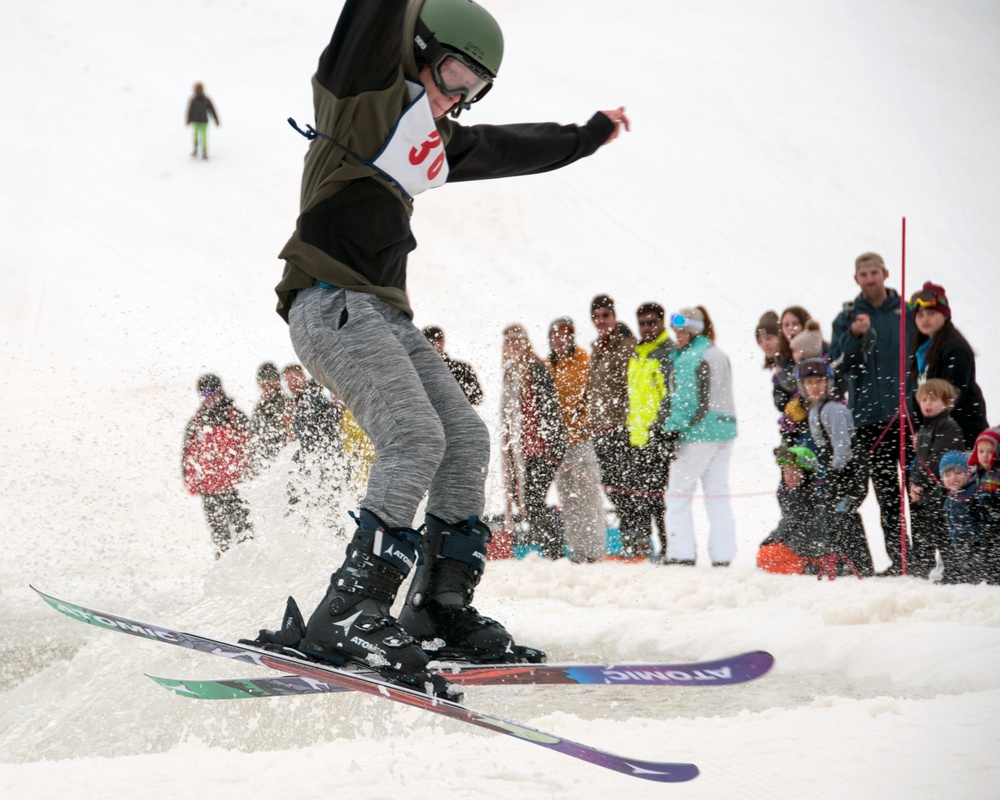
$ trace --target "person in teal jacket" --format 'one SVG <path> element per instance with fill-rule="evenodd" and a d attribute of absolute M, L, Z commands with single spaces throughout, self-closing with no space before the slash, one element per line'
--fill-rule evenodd
<path fill-rule="evenodd" d="M 691 502 L 697 483 L 702 483 L 710 525 L 709 553 L 713 566 L 728 566 L 736 552 L 735 525 L 729 495 L 728 474 L 737 427 L 730 363 L 727 355 L 715 345 L 714 327 L 706 308 L 684 308 L 670 318 L 679 348 L 670 354 L 671 365 L 670 410 L 664 425 L 665 434 L 676 441 L 676 455 L 670 473 L 666 496 L 666 520 L 668 543 L 665 563 L 694 566 L 696 560 L 696 545 Z"/>

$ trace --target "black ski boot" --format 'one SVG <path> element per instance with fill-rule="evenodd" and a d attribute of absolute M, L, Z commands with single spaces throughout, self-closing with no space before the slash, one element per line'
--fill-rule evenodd
<path fill-rule="evenodd" d="M 421 542 L 422 559 L 416 571 L 398 624 L 418 641 L 434 659 L 467 661 L 475 663 L 542 663 L 546 655 L 539 650 L 515 645 L 510 635 L 500 623 L 479 614 L 469 603 L 485 568 L 487 543 L 492 537 L 488 527 L 475 516 L 453 526 L 428 513 L 425 523 L 426 531 Z"/>
<path fill-rule="evenodd" d="M 373 670 L 392 682 L 451 699 L 458 698 L 443 678 L 427 671 L 429 657 L 389 613 L 398 589 L 418 559 L 419 536 L 414 530 L 403 528 L 387 528 L 375 514 L 363 509 L 357 519 L 358 527 L 348 547 L 344 564 L 332 576 L 328 591 L 305 626 L 291 598 L 280 632 L 264 631 L 254 644 L 269 649 L 291 649 L 313 659 L 339 666 L 352 662 Z"/>

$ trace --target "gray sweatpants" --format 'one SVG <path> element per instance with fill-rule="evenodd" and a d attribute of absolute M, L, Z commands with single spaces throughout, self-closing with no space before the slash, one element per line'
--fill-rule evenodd
<path fill-rule="evenodd" d="M 488 431 L 441 357 L 406 315 L 369 293 L 316 287 L 298 292 L 290 312 L 290 334 L 296 353 L 309 373 L 343 402 L 372 441 L 376 454 L 362 506 L 378 515 L 390 527 L 411 527 L 423 494 L 428 493 L 427 511 L 451 524 L 483 513 L 490 444 Z"/>

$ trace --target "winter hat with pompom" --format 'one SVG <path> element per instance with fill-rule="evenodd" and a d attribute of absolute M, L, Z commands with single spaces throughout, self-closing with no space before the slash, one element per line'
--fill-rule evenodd
<path fill-rule="evenodd" d="M 814 320 L 809 320 L 804 330 L 792 339 L 789 343 L 790 348 L 793 354 L 798 352 L 802 353 L 802 359 L 809 359 L 820 358 L 823 354 L 823 341 L 819 323 Z"/>

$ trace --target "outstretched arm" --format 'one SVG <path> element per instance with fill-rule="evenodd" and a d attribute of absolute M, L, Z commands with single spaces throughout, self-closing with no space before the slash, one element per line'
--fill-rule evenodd
<path fill-rule="evenodd" d="M 606 145 L 618 138 L 623 127 L 626 132 L 630 132 L 630 121 L 625 112 L 625 107 L 621 106 L 616 109 L 600 111 L 615 125 L 614 130 L 604 143 Z"/>

